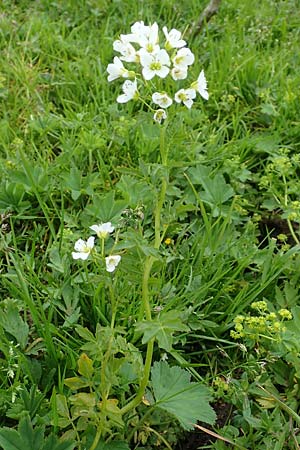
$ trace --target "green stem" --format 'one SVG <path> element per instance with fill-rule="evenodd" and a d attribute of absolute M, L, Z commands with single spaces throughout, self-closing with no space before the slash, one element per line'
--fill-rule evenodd
<path fill-rule="evenodd" d="M 139 389 L 136 396 L 126 405 L 121 409 L 121 413 L 122 415 L 133 409 L 138 406 L 141 402 L 142 400 L 149 380 L 152 361 L 154 342 L 154 338 L 148 342 L 147 346 L 146 361 L 145 359 L 144 373 L 143 377 L 141 381 Z"/>
<path fill-rule="evenodd" d="M 149 381 L 152 362 L 154 343 L 154 337 L 148 341 L 144 369 L 144 373 L 140 383 L 139 389 L 135 397 L 126 405 L 121 410 L 121 414 L 124 414 L 138 406 L 142 400 Z M 146 258 L 142 282 L 142 306 L 139 317 L 140 321 L 143 317 L 144 313 L 147 321 L 152 321 L 149 290 L 149 281 L 151 272 L 155 257 L 150 256 Z M 163 175 L 161 185 L 161 189 L 158 197 L 154 215 L 154 248 L 158 250 L 160 248 L 163 232 L 161 235 L 161 214 L 166 195 L 167 185 L 167 180 Z M 164 167 L 167 167 L 168 151 L 165 144 L 166 125 L 160 129 L 160 151 L 161 161 Z"/>
<path fill-rule="evenodd" d="M 98 426 L 96 434 L 93 442 L 89 450 L 95 450 L 95 449 L 97 446 L 100 439 L 102 430 L 100 426 Z"/>
<path fill-rule="evenodd" d="M 296 235 L 294 230 L 290 219 L 288 217 L 287 220 L 288 227 L 293 238 L 297 245 L 298 244 L 299 246 L 300 242 L 297 236 Z M 286 179 L 284 175 L 283 174 L 283 178 L 285 190 L 284 199 L 284 203 L 287 208 L 288 205 L 288 196 Z"/>

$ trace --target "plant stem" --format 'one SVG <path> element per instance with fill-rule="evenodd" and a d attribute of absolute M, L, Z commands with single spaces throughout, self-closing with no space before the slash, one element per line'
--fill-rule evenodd
<path fill-rule="evenodd" d="M 300 245 L 300 242 L 294 230 L 290 219 L 288 217 L 287 220 L 288 227 L 293 238 L 296 244 Z M 288 205 L 288 198 L 287 185 L 285 175 L 283 175 L 283 178 L 285 190 L 284 199 L 284 203 L 287 208 Z"/>
<path fill-rule="evenodd" d="M 139 405 L 143 398 L 145 390 L 147 386 L 149 380 L 152 361 L 154 342 L 154 338 L 152 338 L 149 342 L 148 340 L 146 357 L 144 369 L 144 374 L 142 380 L 141 380 L 139 389 L 136 396 L 126 405 L 121 409 L 121 413 L 122 415 L 133 409 Z"/>
<path fill-rule="evenodd" d="M 154 343 L 154 337 L 148 341 L 144 369 L 144 373 L 140 383 L 139 389 L 135 397 L 126 405 L 121 410 L 121 414 L 125 414 L 132 409 L 138 406 L 142 400 L 149 380 L 152 362 Z M 146 258 L 144 269 L 142 284 L 142 308 L 140 316 L 144 313 L 148 321 L 152 321 L 149 290 L 149 281 L 151 272 L 155 257 L 151 256 Z M 158 250 L 161 244 L 162 237 L 161 230 L 161 214 L 166 195 L 167 181 L 163 175 L 161 182 L 161 189 L 158 198 L 154 214 L 154 248 Z M 161 161 L 164 167 L 167 167 L 168 151 L 165 142 L 166 124 L 160 128 L 160 151 Z"/>

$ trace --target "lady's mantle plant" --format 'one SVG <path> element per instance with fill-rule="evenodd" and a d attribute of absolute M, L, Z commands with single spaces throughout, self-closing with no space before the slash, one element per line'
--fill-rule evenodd
<path fill-rule="evenodd" d="M 188 79 L 188 72 L 190 67 L 195 61 L 195 56 L 187 46 L 186 41 L 182 39 L 181 32 L 175 29 L 168 30 L 165 26 L 162 30 L 165 38 L 161 39 L 157 23 L 146 25 L 141 21 L 132 25 L 130 34 L 121 34 L 119 39 L 113 42 L 113 48 L 120 55 L 114 57 L 113 62 L 107 66 L 108 81 L 113 81 L 122 78 L 127 78 L 121 88 L 123 93 L 117 97 L 117 103 L 125 103 L 131 100 L 139 100 L 148 105 L 149 109 L 154 112 L 153 119 L 160 124 L 167 116 L 166 109 L 172 105 L 173 101 L 184 104 L 187 108 L 191 108 L 198 92 L 207 101 L 209 97 L 206 80 L 203 69 L 199 74 L 198 78 L 190 83 L 186 82 L 179 90 L 175 83 Z M 166 92 L 165 90 L 153 91 L 158 83 L 154 83 L 157 78 L 164 79 L 171 78 L 175 84 L 173 91 Z"/>
<path fill-rule="evenodd" d="M 159 153 L 157 157 L 158 181 L 153 187 L 153 230 L 147 230 L 147 241 L 140 226 L 124 233 L 119 222 L 114 244 L 110 235 L 116 231 L 111 222 L 101 223 L 89 227 L 96 236 L 90 236 L 85 242 L 82 238 L 76 242 L 72 256 L 75 260 L 83 260 L 85 264 L 94 264 L 101 273 L 110 272 L 102 277 L 103 298 L 110 303 L 111 318 L 105 317 L 106 326 L 98 324 L 95 336 L 86 328 L 78 327 L 77 332 L 86 342 L 82 349 L 90 355 L 83 353 L 78 361 L 78 376 L 66 379 L 64 383 L 74 391 L 79 391 L 88 387 L 90 391 L 76 392 L 69 400 L 72 406 L 68 409 L 66 396 L 58 395 L 57 402 L 64 414 L 62 422 L 65 426 L 72 426 L 92 435 L 93 441 L 88 448 L 92 450 L 105 447 L 105 442 L 120 439 L 131 442 L 136 433 L 142 432 L 146 418 L 151 424 L 151 415 L 157 407 L 178 422 L 185 429 L 191 429 L 198 420 L 213 424 L 216 415 L 208 403 L 210 397 L 207 388 L 199 383 L 190 383 L 190 373 L 179 367 L 171 366 L 164 360 L 153 362 L 155 345 L 164 352 L 172 352 L 174 332 L 189 332 L 189 327 L 182 321 L 182 311 L 158 309 L 159 313 L 154 316 L 154 295 L 150 286 L 150 277 L 154 277 L 155 262 L 162 260 L 161 244 L 165 241 L 165 229 L 162 225 L 162 214 L 165 203 L 169 177 L 168 152 L 170 141 L 165 139 L 167 120 L 160 128 Z M 116 101 L 121 104 L 138 99 L 152 111 L 154 121 L 160 124 L 167 118 L 167 110 L 174 104 L 182 104 L 190 110 L 198 94 L 205 99 L 209 98 L 203 69 L 196 80 L 188 81 L 189 69 L 196 59 L 179 30 L 163 27 L 161 35 L 157 24 L 145 25 L 143 21 L 133 24 L 130 33 L 114 41 L 113 48 L 119 54 L 107 68 L 109 82 L 125 78 Z M 131 333 L 135 345 L 127 341 L 118 324 L 118 305 L 121 300 L 117 287 L 124 285 L 126 273 L 122 265 L 121 255 L 133 249 L 135 245 L 139 251 L 142 275 L 138 285 L 140 291 L 141 305 L 135 321 L 135 334 Z M 125 240 L 135 233 L 136 237 L 133 245 Z M 86 443 L 77 433 L 73 436 L 86 447 Z M 139 350 L 140 341 L 146 348 L 145 352 Z M 100 240 L 100 252 L 96 247 Z M 79 410 L 85 412 L 80 415 Z"/>

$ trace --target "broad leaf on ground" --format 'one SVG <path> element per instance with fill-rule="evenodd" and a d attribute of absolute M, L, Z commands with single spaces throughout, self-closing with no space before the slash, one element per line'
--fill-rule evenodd
<path fill-rule="evenodd" d="M 216 419 L 216 414 L 209 404 L 210 394 L 207 388 L 199 383 L 190 382 L 190 374 L 185 370 L 179 367 L 171 367 L 164 361 L 155 362 L 151 372 L 152 376 L 151 379 L 156 406 L 165 410 L 176 417 L 182 427 L 187 430 L 191 430 L 198 420 L 212 425 Z"/>

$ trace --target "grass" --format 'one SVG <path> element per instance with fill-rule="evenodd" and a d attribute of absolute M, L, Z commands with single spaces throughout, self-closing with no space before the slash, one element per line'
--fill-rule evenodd
<path fill-rule="evenodd" d="M 34 427 L 46 425 L 46 434 L 73 441 L 68 448 L 98 448 L 92 429 L 72 423 L 62 426 L 62 408 L 71 411 L 72 397 L 63 380 L 75 377 L 83 350 L 98 369 L 105 360 L 113 377 L 113 359 L 121 356 L 110 347 L 115 345 L 138 373 L 151 344 L 135 327 L 136 321 L 145 325 L 142 298 L 152 304 L 146 320 L 167 329 L 167 343 L 155 334 L 153 361 L 159 361 L 167 353 L 170 366 L 180 365 L 191 373 L 193 380 L 209 386 L 212 398 L 233 404 L 234 414 L 217 432 L 247 448 L 297 449 L 300 442 L 297 433 L 297 396 L 300 372 L 297 326 L 299 319 L 299 161 L 299 52 L 294 50 L 299 39 L 299 0 L 223 1 L 219 11 L 202 32 L 188 41 L 197 61 L 191 71 L 194 79 L 204 67 L 210 95 L 209 102 L 198 100 L 190 111 L 175 105 L 166 130 L 167 165 L 160 154 L 160 130 L 142 104 L 116 104 L 120 82 L 108 83 L 106 69 L 114 55 L 112 44 L 120 33 L 129 33 L 131 23 L 139 20 L 185 31 L 208 2 L 194 0 L 150 2 L 80 0 L 2 2 L 0 13 L 0 41 L 2 56 L 0 63 L 0 211 L 1 215 L 0 244 L 0 360 L 0 426 L 15 429 L 22 421 L 22 410 L 28 411 Z M 88 239 L 90 224 L 112 221 L 120 234 L 118 243 L 108 238 L 105 249 L 123 253 L 116 277 L 108 278 L 100 267 L 71 260 L 77 238 Z M 155 448 L 157 443 L 174 445 L 179 439 L 176 422 L 164 413 L 146 412 L 143 404 L 125 421 L 131 448 Z M 292 310 L 293 316 L 279 340 L 271 344 L 266 333 L 234 339 L 230 335 L 236 315 L 251 315 L 251 303 L 266 300 L 270 312 L 277 314 L 280 309 Z M 99 325 L 114 329 L 119 338 L 98 336 L 107 352 L 96 355 L 84 328 L 95 334 Z M 122 408 L 127 397 L 132 399 L 138 383 L 131 383 L 128 393 L 122 384 L 112 390 Z M 106 440 L 126 440 L 126 431 L 104 434 Z M 94 381 L 103 391 L 105 375 Z M 208 448 L 227 448 L 220 440 Z M 173 310 L 178 315 L 167 323 Z M 106 443 L 104 450 L 115 450 Z M 257 384 L 271 394 L 262 393 Z M 12 450 L 0 441 L 4 450 Z M 85 364 L 92 370 L 89 358 Z"/>

